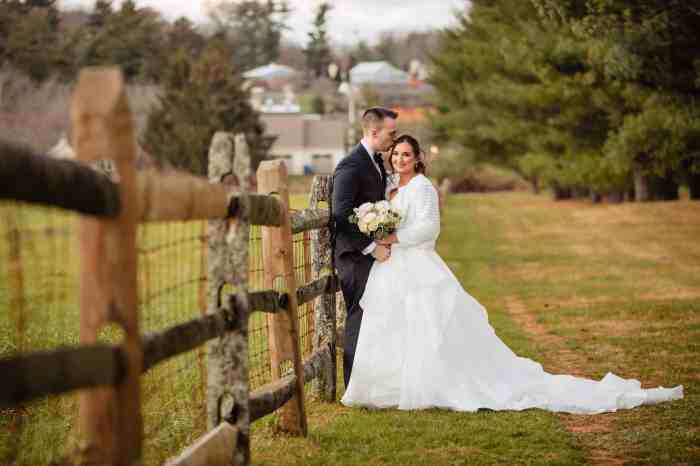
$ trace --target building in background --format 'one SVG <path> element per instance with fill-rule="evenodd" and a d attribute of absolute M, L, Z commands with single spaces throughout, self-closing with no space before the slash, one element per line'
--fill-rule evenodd
<path fill-rule="evenodd" d="M 287 114 L 263 114 L 262 119 L 266 126 L 266 134 L 278 136 L 270 152 L 271 158 L 285 160 L 290 174 L 299 175 L 308 174 L 330 174 L 340 159 L 346 155 L 345 137 L 347 133 L 347 121 L 340 119 L 324 119 L 319 115 Z"/>
<path fill-rule="evenodd" d="M 274 63 L 270 63 L 270 64 L 250 70 L 244 73 L 243 74 L 244 79 L 256 82 L 262 82 L 271 87 L 279 87 L 292 81 L 296 80 L 300 77 L 300 73 L 296 70 L 288 66 Z"/>
<path fill-rule="evenodd" d="M 339 93 L 345 96 L 348 102 L 349 140 L 356 142 L 360 136 L 359 119 L 366 108 L 377 105 L 391 108 L 399 113 L 399 131 L 410 133 L 419 139 L 426 147 L 433 144 L 428 116 L 434 109 L 433 99 L 434 95 L 434 88 L 427 83 L 428 75 L 428 68 L 418 60 L 412 60 L 408 73 L 385 61 L 361 62 L 349 70 L 350 82 L 343 82 L 338 89 Z"/>
<path fill-rule="evenodd" d="M 400 84 L 408 84 L 410 81 L 410 75 L 386 61 L 374 61 L 372 62 L 365 62 L 359 63 L 350 70 L 350 82 L 356 86 L 361 86 L 365 84 L 387 84 L 391 85 Z"/>
<path fill-rule="evenodd" d="M 426 83 L 427 73 L 425 66 L 414 60 L 410 72 L 406 72 L 385 61 L 363 62 L 356 65 L 349 72 L 351 85 L 360 110 L 367 106 L 376 104 L 397 109 L 404 109 L 413 115 L 424 115 L 427 110 L 432 107 L 432 97 L 434 93 L 433 87 Z"/>
<path fill-rule="evenodd" d="M 262 113 L 300 113 L 301 109 L 297 94 L 301 84 L 302 74 L 290 67 L 274 63 L 270 64 L 247 71 L 243 75 L 251 89 L 251 104 L 258 111 Z"/>

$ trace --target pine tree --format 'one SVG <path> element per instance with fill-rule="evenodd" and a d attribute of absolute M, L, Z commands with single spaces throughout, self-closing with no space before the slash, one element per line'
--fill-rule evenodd
<path fill-rule="evenodd" d="M 539 10 L 571 28 L 578 39 L 588 44 L 588 62 L 595 71 L 597 79 L 615 88 L 620 99 L 618 112 L 604 149 L 606 158 L 619 173 L 633 173 L 637 200 L 665 200 L 678 198 L 678 181 L 684 181 L 689 185 L 693 198 L 700 199 L 700 148 L 698 140 L 700 125 L 700 110 L 697 101 L 700 96 L 700 73 L 697 65 L 700 61 L 700 14 L 690 2 L 651 0 L 603 0 L 583 7 L 569 0 L 536 0 Z"/>
<path fill-rule="evenodd" d="M 168 44 L 177 44 L 178 48 L 183 48 L 191 53 L 191 56 L 196 56 L 202 51 L 206 44 L 206 38 L 195 29 L 194 24 L 188 19 L 180 16 L 172 25 L 168 30 L 166 34 Z"/>
<path fill-rule="evenodd" d="M 162 38 L 163 23 L 159 15 L 150 9 L 138 9 L 133 0 L 125 0 L 118 11 L 112 11 L 110 1 L 97 2 L 95 11 L 90 18 L 88 30 L 84 32 L 86 44 L 80 55 L 79 66 L 102 65 L 116 65 L 121 67 L 127 80 L 140 79 L 150 81 L 158 81 L 164 64 L 164 56 Z"/>
<path fill-rule="evenodd" d="M 147 151 L 157 158 L 197 174 L 204 175 L 207 169 L 208 148 L 215 131 L 227 131 L 245 134 L 252 153 L 254 164 L 265 159 L 274 139 L 264 135 L 264 127 L 258 115 L 249 104 L 249 94 L 241 88 L 243 83 L 240 73 L 230 62 L 230 52 L 221 41 L 215 40 L 206 47 L 196 61 L 192 62 L 188 51 L 183 48 L 178 49 L 171 60 L 163 82 L 165 88 L 157 109 L 151 112 L 142 142 Z"/>
<path fill-rule="evenodd" d="M 26 1 L 12 0 L 1 0 L 0 5 L 0 64 L 7 63 L 23 72 L 35 80 L 40 81 L 46 79 L 52 74 L 54 65 L 58 59 L 61 42 L 58 32 L 58 12 L 54 4 L 54 0 L 30 0 Z"/>
<path fill-rule="evenodd" d="M 525 3 L 514 0 L 474 0 L 468 16 L 462 15 L 459 24 L 444 33 L 434 61 L 433 81 L 439 96 L 439 113 L 433 124 L 439 135 L 463 146 L 466 157 L 503 164 L 519 170 L 534 182 L 547 184 L 559 198 L 575 194 L 609 194 L 619 198 L 635 184 L 639 200 L 677 198 L 677 182 L 683 178 L 691 187 L 691 195 L 700 191 L 699 137 L 697 97 L 700 91 L 700 17 L 686 2 L 653 0 L 602 0 L 590 3 L 577 0 L 534 0 Z"/>
<path fill-rule="evenodd" d="M 277 60 L 279 56 L 282 32 L 286 27 L 285 22 L 290 9 L 286 1 L 267 0 L 263 2 L 255 0 L 244 0 L 235 2 L 221 2 L 211 13 L 212 18 L 218 26 L 221 33 L 228 39 L 233 49 L 233 60 L 239 68 L 246 70 L 265 65 Z"/>
<path fill-rule="evenodd" d="M 88 25 L 90 28 L 99 29 L 106 25 L 109 19 L 114 12 L 112 6 L 112 0 L 96 0 L 93 10 L 90 14 L 88 20 Z"/>
<path fill-rule="evenodd" d="M 332 54 L 326 31 L 327 20 L 327 16 L 332 8 L 331 4 L 324 1 L 319 4 L 313 23 L 314 29 L 308 33 L 309 37 L 309 41 L 305 50 L 307 65 L 308 69 L 312 72 L 314 77 L 320 77 L 325 75 L 329 66 L 332 61 Z"/>

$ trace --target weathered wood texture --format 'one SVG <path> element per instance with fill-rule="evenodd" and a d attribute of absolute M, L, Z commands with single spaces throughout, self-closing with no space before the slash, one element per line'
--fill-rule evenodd
<path fill-rule="evenodd" d="M 146 371 L 164 360 L 194 349 L 212 339 L 221 336 L 232 329 L 231 316 L 226 315 L 227 309 L 223 308 L 218 312 L 174 326 L 161 332 L 145 335 L 143 342 L 144 355 L 143 360 L 143 371 Z"/>
<path fill-rule="evenodd" d="M 85 164 L 69 160 L 59 160 L 36 153 L 26 147 L 0 140 L 0 199 L 9 199 L 63 208 L 90 215 L 109 217 L 115 217 L 120 212 L 120 203 L 118 187 L 105 176 L 95 171 Z"/>
<path fill-rule="evenodd" d="M 118 216 L 120 209 L 119 186 L 103 174 L 78 161 L 56 159 L 35 153 L 29 148 L 0 140 L 0 199 L 8 199 L 63 208 L 87 215 L 112 218 Z M 279 226 L 281 209 L 278 201 L 274 197 L 249 194 L 238 196 L 229 195 L 224 185 L 212 185 L 203 178 L 179 172 L 150 170 L 137 173 L 138 207 L 136 216 L 139 222 L 200 220 L 233 217 L 242 207 L 248 211 L 251 224 Z"/>
<path fill-rule="evenodd" d="M 278 428 L 287 432 L 306 435 L 307 427 L 304 404 L 304 384 L 299 331 L 296 277 L 294 273 L 294 255 L 289 210 L 288 176 L 285 163 L 281 161 L 265 161 L 260 164 L 257 174 L 258 191 L 263 194 L 277 193 L 282 207 L 282 222 L 278 228 L 262 228 L 262 248 L 265 286 L 274 289 L 276 285 L 282 285 L 287 291 L 287 312 L 268 315 L 269 339 L 272 378 L 276 380 L 281 379 L 283 363 L 291 360 L 296 378 L 296 391 L 292 397 L 292 402 L 281 408 Z"/>
<path fill-rule="evenodd" d="M 279 225 L 281 208 L 280 203 L 273 197 L 244 193 L 233 195 L 224 184 L 213 184 L 207 179 L 179 172 L 144 171 L 138 174 L 139 202 L 139 210 L 138 217 L 140 222 L 201 220 L 234 217 L 241 211 L 247 211 L 250 223 L 258 225 Z"/>
<path fill-rule="evenodd" d="M 274 314 L 288 309 L 289 303 L 289 297 L 287 292 L 282 293 L 272 290 L 250 292 L 248 296 L 251 311 L 256 311 Z M 338 281 L 335 276 L 326 275 L 306 285 L 297 288 L 297 304 L 300 305 L 310 302 L 326 293 L 335 293 L 340 290 Z"/>
<path fill-rule="evenodd" d="M 229 216 L 235 218 L 237 210 L 242 209 L 247 212 L 248 222 L 252 225 L 279 226 L 281 221 L 281 215 L 282 207 L 278 200 L 272 196 L 255 194 L 242 194 L 232 200 Z"/>
<path fill-rule="evenodd" d="M 251 311 L 263 312 L 273 314 L 289 309 L 289 296 L 287 292 L 282 293 L 272 290 L 264 290 L 249 293 L 248 297 Z M 336 276 L 327 275 L 297 289 L 297 304 L 300 305 L 308 303 L 320 296 L 327 293 L 334 293 L 340 290 Z"/>
<path fill-rule="evenodd" d="M 91 218 L 81 218 L 81 267 L 80 294 L 81 308 L 80 337 L 82 343 L 95 344 L 102 327 L 110 322 L 117 323 L 124 331 L 122 349 L 127 359 L 125 380 L 117 386 L 85 390 L 80 399 L 80 432 L 85 436 L 82 454 L 85 462 L 91 464 L 132 464 L 141 460 L 142 424 L 140 409 L 140 381 L 142 356 L 137 307 L 137 284 L 136 215 L 138 206 L 135 171 L 136 147 L 133 123 L 125 93 L 121 72 L 115 68 L 85 68 L 81 72 L 71 105 L 74 140 L 78 160 L 92 162 L 101 159 L 112 159 L 116 164 L 120 180 L 118 188 L 121 208 L 118 217 L 101 221 Z"/>
<path fill-rule="evenodd" d="M 217 427 L 206 434 L 192 445 L 187 448 L 177 457 L 167 461 L 166 466 L 230 466 L 232 462 L 238 435 L 236 428 L 228 423 L 224 422 Z"/>
<path fill-rule="evenodd" d="M 238 436 L 233 457 L 233 464 L 238 465 L 248 464 L 250 460 L 249 415 L 248 399 L 249 393 L 248 370 L 248 323 L 249 305 L 246 294 L 240 293 L 226 303 L 231 313 L 232 331 L 210 344 L 208 349 L 209 359 L 207 374 L 207 416 L 208 426 L 210 430 L 225 420 L 237 427 Z M 225 284 L 239 291 L 246 290 L 248 283 L 248 259 L 250 215 L 253 204 L 244 200 L 250 198 L 244 196 L 237 206 L 235 221 L 215 220 L 209 222 L 208 233 L 209 238 L 208 257 L 208 314 L 215 315 L 221 306 L 221 293 Z M 221 132 L 214 135 L 209 156 L 209 179 L 212 184 L 222 183 L 227 175 L 234 174 L 238 179 L 241 193 L 246 194 L 250 188 L 250 155 L 244 137 Z"/>
<path fill-rule="evenodd" d="M 295 392 L 297 383 L 296 377 L 293 373 L 269 384 L 267 384 L 251 393 L 250 398 L 250 402 L 251 422 L 276 411 L 291 399 Z M 310 380 L 317 379 L 326 365 L 331 353 L 329 347 L 325 347 L 313 352 L 304 362 L 304 380 Z"/>
<path fill-rule="evenodd" d="M 207 252 L 208 266 L 208 298 L 207 315 L 217 315 L 222 304 L 220 294 L 222 289 L 226 282 L 226 277 L 230 272 L 230 265 L 227 260 L 227 247 L 226 238 L 229 229 L 228 222 L 223 218 L 208 221 L 208 248 Z M 220 424 L 219 409 L 220 398 L 223 390 L 222 360 L 224 356 L 221 342 L 211 342 L 207 351 L 208 356 L 207 385 L 207 425 L 210 430 Z M 209 152 L 209 164 L 208 173 L 210 184 L 222 184 L 225 175 L 232 173 L 233 167 L 233 140 L 232 135 L 225 133 L 216 133 L 212 141 Z"/>
<path fill-rule="evenodd" d="M 99 344 L 71 348 L 62 348 L 52 351 L 32 353 L 0 359 L 0 372 L 13 383 L 0 386 L 0 406 L 15 406 L 23 402 L 49 395 L 63 393 L 78 389 L 109 385 L 116 385 L 122 382 L 126 373 L 127 361 L 126 356 L 121 347 Z M 226 305 L 215 314 L 210 314 L 169 328 L 163 331 L 144 335 L 142 340 L 143 356 L 142 370 L 144 373 L 156 365 L 170 358 L 194 349 L 208 341 L 236 329 L 236 318 Z M 265 303 L 274 300 L 276 309 L 283 309 L 279 304 L 279 294 L 275 292 L 259 292 L 249 295 L 248 301 Z"/>
<path fill-rule="evenodd" d="M 320 280 L 326 280 L 328 285 L 315 303 L 314 310 L 314 325 L 313 348 L 317 349 L 327 347 L 332 356 L 323 361 L 323 365 L 320 376 L 314 381 L 314 388 L 319 398 L 328 402 L 336 401 L 337 385 L 337 369 L 336 358 L 337 332 L 336 297 L 339 285 L 334 269 L 331 240 L 331 225 L 327 222 L 325 227 L 311 231 L 312 276 L 316 279 L 316 284 Z M 329 212 L 331 208 L 332 176 L 315 176 L 312 183 L 310 198 L 310 209 L 319 209 L 321 204 L 325 202 Z M 323 273 L 327 274 L 321 279 Z"/>
<path fill-rule="evenodd" d="M 251 202 L 251 157 L 249 148 L 243 134 L 237 134 L 234 139 L 235 149 L 233 172 L 238 179 L 242 196 L 231 234 L 227 237 L 228 247 L 228 258 L 231 263 L 232 272 L 227 281 L 238 292 L 229 298 L 229 307 L 232 311 L 234 330 L 228 337 L 230 341 L 227 365 L 225 369 L 227 386 L 235 404 L 228 409 L 222 400 L 220 411 L 222 419 L 236 426 L 238 435 L 233 465 L 246 465 L 250 463 L 249 363 L 248 340 L 248 330 L 250 311 L 247 293 L 249 282 L 249 246 L 250 221 L 253 211 L 257 215 L 261 213 L 260 205 Z M 265 206 L 265 212 L 271 212 L 269 206 Z M 278 203 L 273 209 L 281 209 Z"/>
<path fill-rule="evenodd" d="M 282 305 L 282 300 L 284 295 L 272 290 L 265 290 L 263 291 L 258 291 L 249 293 L 249 302 L 251 311 L 255 311 L 267 313 L 276 313 L 285 309 Z"/>
<path fill-rule="evenodd" d="M 291 229 L 294 234 L 306 231 L 327 227 L 330 219 L 330 213 L 328 209 L 321 209 L 317 207 L 314 207 L 291 213 Z"/>
<path fill-rule="evenodd" d="M 206 178 L 198 177 L 181 172 L 148 170 L 138 173 L 139 207 L 139 218 L 141 222 L 158 221 L 182 221 L 202 219 L 224 218 L 228 216 L 229 204 L 229 197 L 226 189 L 222 184 L 210 184 Z"/>
<path fill-rule="evenodd" d="M 74 348 L 62 348 L 52 351 L 27 354 L 0 360 L 0 372 L 6 382 L 0 385 L 0 408 L 9 407 L 49 395 L 63 393 L 83 388 L 111 385 L 115 385 L 122 382 L 126 373 L 126 358 L 121 348 L 108 345 L 91 345 Z"/>
<path fill-rule="evenodd" d="M 298 288 L 297 293 L 297 298 L 299 305 L 304 304 L 312 301 L 318 297 L 328 294 L 334 294 L 340 290 L 338 281 L 336 276 L 328 275 L 319 278 L 308 284 Z M 283 307 L 286 304 L 283 296 L 281 300 Z"/>

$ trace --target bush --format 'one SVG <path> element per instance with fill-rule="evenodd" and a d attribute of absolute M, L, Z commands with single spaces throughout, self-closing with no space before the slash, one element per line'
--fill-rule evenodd
<path fill-rule="evenodd" d="M 146 132 L 142 138 L 143 147 L 156 158 L 199 175 L 206 174 L 208 163 L 208 149 L 214 134 L 219 131 L 244 133 L 251 151 L 254 170 L 259 161 L 265 158 L 274 139 L 264 135 L 264 126 L 250 104 L 248 92 L 243 89 L 241 74 L 230 62 L 228 49 L 221 43 L 214 41 L 207 46 L 198 59 L 192 62 L 187 52 L 182 49 L 176 52 L 164 77 L 162 94 L 157 108 L 149 115 Z"/>

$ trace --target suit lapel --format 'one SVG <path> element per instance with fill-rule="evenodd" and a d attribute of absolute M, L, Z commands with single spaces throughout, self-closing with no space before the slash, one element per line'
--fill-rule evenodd
<path fill-rule="evenodd" d="M 356 152 L 358 156 L 362 158 L 365 164 L 369 170 L 371 170 L 377 180 L 378 179 L 383 185 L 385 182 L 385 176 L 384 172 L 383 167 L 379 167 L 382 173 L 378 173 L 376 167 L 371 159 L 369 154 L 362 144 L 358 144 Z"/>

